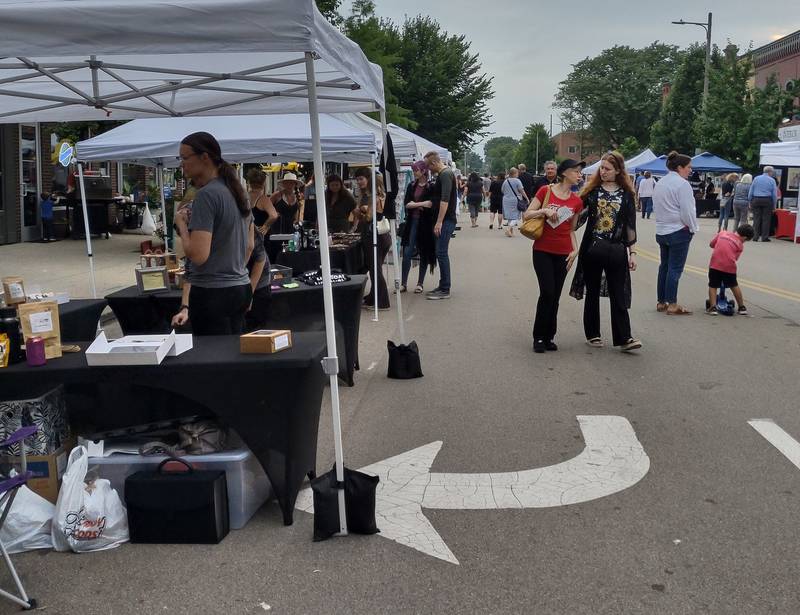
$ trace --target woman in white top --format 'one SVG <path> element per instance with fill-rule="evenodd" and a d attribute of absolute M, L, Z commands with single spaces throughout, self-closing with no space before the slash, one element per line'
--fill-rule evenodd
<path fill-rule="evenodd" d="M 692 170 L 691 157 L 673 151 L 668 155 L 666 165 L 670 173 L 656 184 L 653 195 L 653 205 L 656 216 L 656 240 L 659 245 L 661 261 L 658 274 L 657 299 L 657 311 L 673 315 L 688 315 L 693 312 L 677 303 L 678 284 L 685 265 L 691 240 L 699 228 L 696 217 L 696 209 L 694 195 L 691 185 L 687 179 Z"/>
<path fill-rule="evenodd" d="M 522 182 L 518 177 L 518 169 L 512 167 L 508 175 L 502 185 L 503 201 L 503 216 L 508 222 L 508 228 L 505 235 L 512 238 L 514 227 L 518 225 L 521 213 L 520 206 L 524 212 L 527 208 L 530 200 L 524 189 Z"/>
<path fill-rule="evenodd" d="M 640 181 L 638 189 L 638 196 L 641 209 L 642 219 L 649 219 L 653 210 L 653 204 L 652 197 L 656 182 L 649 171 L 644 172 L 644 178 Z"/>

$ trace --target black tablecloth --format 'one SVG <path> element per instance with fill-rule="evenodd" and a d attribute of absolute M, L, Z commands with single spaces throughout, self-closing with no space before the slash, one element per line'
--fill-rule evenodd
<path fill-rule="evenodd" d="M 146 294 L 141 294 L 136 286 L 131 286 L 104 297 L 114 312 L 124 334 L 166 333 L 170 331 L 170 321 L 180 306 L 181 292 L 177 290 Z M 324 331 L 325 326 L 322 287 L 307 286 L 301 282 L 299 288 L 273 290 L 267 327 L 289 329 L 293 331 Z M 352 387 L 354 371 L 359 368 L 358 349 L 362 300 L 367 276 L 353 275 L 350 281 L 333 284 L 334 311 L 335 319 L 343 334 L 343 353 L 338 353 L 340 357 L 340 377 Z"/>
<path fill-rule="evenodd" d="M 61 384 L 65 385 L 65 397 L 71 422 L 92 430 L 102 430 L 195 414 L 210 414 L 237 431 L 265 469 L 282 510 L 285 524 L 291 524 L 296 497 L 306 474 L 316 469 L 316 450 L 320 409 L 326 379 L 320 364 L 325 352 L 325 339 L 322 333 L 298 333 L 293 336 L 293 348 L 276 354 L 240 354 L 238 336 L 194 337 L 194 349 L 178 357 L 167 357 L 160 366 L 118 366 L 88 367 L 84 353 L 67 354 L 40 367 L 32 368 L 23 363 L 0 370 L 0 399 L 9 400 L 35 397 Z"/>
<path fill-rule="evenodd" d="M 67 303 L 58 305 L 61 336 L 62 342 L 78 342 L 94 339 L 101 314 L 107 304 L 106 299 L 73 299 Z"/>
<path fill-rule="evenodd" d="M 696 207 L 696 215 L 699 217 L 704 214 L 712 214 L 718 217 L 720 209 L 721 201 L 717 199 L 695 199 Z"/>
<path fill-rule="evenodd" d="M 340 270 L 341 272 L 349 275 L 366 273 L 366 266 L 361 242 L 357 242 L 345 248 L 330 248 L 330 254 L 331 268 Z M 321 265 L 320 250 L 303 250 L 296 252 L 280 252 L 276 260 L 277 264 L 292 268 L 294 275 L 299 275 L 307 271 L 318 269 Z"/>

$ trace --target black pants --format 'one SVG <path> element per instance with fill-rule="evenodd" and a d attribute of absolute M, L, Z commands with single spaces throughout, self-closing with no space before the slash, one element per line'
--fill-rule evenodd
<path fill-rule="evenodd" d="M 371 288 L 368 294 L 364 299 L 364 303 L 370 305 L 374 305 L 374 294 L 377 289 L 378 297 L 378 308 L 389 308 L 390 304 L 389 295 L 386 281 L 383 272 L 383 267 L 384 261 L 391 247 L 391 237 L 389 233 L 377 236 L 377 250 L 378 254 L 377 269 L 377 284 L 374 278 L 375 269 L 374 260 L 374 254 L 372 242 L 372 236 L 370 231 L 369 236 L 364 238 L 363 245 L 365 253 L 365 260 L 368 264 L 371 283 Z"/>
<path fill-rule="evenodd" d="M 53 218 L 42 218 L 43 234 L 43 239 L 55 239 Z"/>
<path fill-rule="evenodd" d="M 189 314 L 193 335 L 220 335 L 241 334 L 244 327 L 244 315 L 251 301 L 252 293 L 251 285 L 248 283 L 240 286 L 221 288 L 205 288 L 192 285 L 190 290 L 189 301 Z"/>
<path fill-rule="evenodd" d="M 269 320 L 271 300 L 271 288 L 268 286 L 257 289 L 253 294 L 251 309 L 245 315 L 245 328 L 246 332 L 250 332 L 265 328 L 265 323 Z"/>
<path fill-rule="evenodd" d="M 533 250 L 533 265 L 537 278 L 540 291 L 533 328 L 533 340 L 549 341 L 554 339 L 557 331 L 557 316 L 560 297 L 567 274 L 566 264 L 568 256 Z"/>
<path fill-rule="evenodd" d="M 630 320 L 625 300 L 625 288 L 626 272 L 628 265 L 627 250 L 622 244 L 601 240 L 595 240 L 582 259 L 582 264 L 586 289 L 584 311 L 584 332 L 587 340 L 600 336 L 600 289 L 603 272 L 605 274 L 609 293 L 612 335 L 614 347 L 625 343 L 632 337 Z"/>

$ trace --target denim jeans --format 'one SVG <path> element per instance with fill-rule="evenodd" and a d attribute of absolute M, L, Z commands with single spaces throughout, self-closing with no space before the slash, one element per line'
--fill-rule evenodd
<path fill-rule="evenodd" d="M 450 239 L 455 228 L 457 222 L 445 219 L 442 224 L 441 232 L 436 242 L 436 255 L 440 273 L 440 280 L 438 288 L 443 291 L 449 292 L 451 285 L 451 276 L 450 261 L 448 252 Z"/>
<path fill-rule="evenodd" d="M 653 211 L 653 204 L 652 197 L 640 197 L 640 201 L 642 217 L 644 219 L 645 217 L 649 219 Z"/>
<path fill-rule="evenodd" d="M 660 249 L 660 263 L 658 275 L 657 299 L 659 303 L 677 304 L 678 284 L 687 259 L 690 243 L 694 235 L 685 228 L 670 234 L 664 235 L 656 235 L 656 239 Z"/>
<path fill-rule="evenodd" d="M 402 285 L 406 287 L 411 268 L 412 260 L 417 244 L 417 235 L 419 227 L 419 218 L 413 217 L 409 217 L 407 224 L 409 224 L 409 240 L 408 245 L 403 247 L 402 270 Z M 425 255 L 420 254 L 418 285 L 422 286 L 424 282 L 428 265 Z"/>
<path fill-rule="evenodd" d="M 733 216 L 733 197 L 723 197 L 721 204 L 718 226 L 718 230 L 728 230 L 729 219 Z M 738 228 L 737 226 L 734 231 Z"/>

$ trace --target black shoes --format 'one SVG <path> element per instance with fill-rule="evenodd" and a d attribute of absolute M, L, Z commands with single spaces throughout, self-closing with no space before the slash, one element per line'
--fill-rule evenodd
<path fill-rule="evenodd" d="M 558 350 L 558 346 L 551 340 L 545 343 L 545 349 L 548 351 L 556 351 Z"/>
<path fill-rule="evenodd" d="M 533 345 L 533 352 L 538 353 L 543 353 L 546 351 L 558 351 L 558 346 L 551 340 L 547 341 L 543 340 L 534 340 Z"/>

